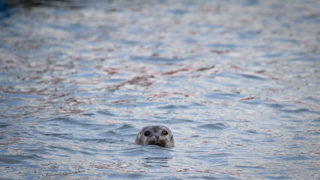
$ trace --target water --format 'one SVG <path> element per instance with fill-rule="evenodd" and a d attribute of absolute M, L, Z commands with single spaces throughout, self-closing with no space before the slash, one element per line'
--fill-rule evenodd
<path fill-rule="evenodd" d="M 107 1 L 97 0 L 85 2 L 75 1 L 35 2 L 1 2 L 0 61 L 0 177 L 6 179 L 217 179 L 320 179 L 320 49 L 320 4 L 318 0 L 300 1 L 260 1 L 256 0 L 200 1 Z M 172 128 L 176 143 L 175 148 L 163 148 L 155 146 L 140 146 L 134 144 L 135 136 L 142 127 L 151 124 L 161 124 Z"/>

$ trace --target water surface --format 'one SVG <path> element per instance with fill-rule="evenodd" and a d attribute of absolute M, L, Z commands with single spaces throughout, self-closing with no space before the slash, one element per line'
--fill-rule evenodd
<path fill-rule="evenodd" d="M 96 0 L 89 3 L 74 1 L 57 1 L 49 3 L 14 3 L 7 1 L 0 3 L 0 152 L 0 177 L 7 179 L 227 179 L 320 179 L 320 51 L 320 3 L 316 0 L 301 1 L 297 0 L 287 1 L 232 0 L 224 1 L 106 1 Z M 161 124 L 170 127 L 174 133 L 176 144 L 175 148 L 163 148 L 155 146 L 140 146 L 134 144 L 135 136 L 142 127 L 151 124 Z"/>

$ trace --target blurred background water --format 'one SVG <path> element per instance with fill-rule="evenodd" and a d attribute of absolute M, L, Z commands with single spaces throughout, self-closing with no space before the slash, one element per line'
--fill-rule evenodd
<path fill-rule="evenodd" d="M 113 178 L 126 179 L 320 179 L 320 5 L 319 0 L 267 0 L 183 1 L 156 0 L 120 1 L 106 0 L 81 1 L 1 0 L 0 6 L 0 179 L 108 179 Z M 170 127 L 174 133 L 176 144 L 174 148 L 134 145 L 134 139 L 140 128 L 152 124 L 161 124 Z"/>

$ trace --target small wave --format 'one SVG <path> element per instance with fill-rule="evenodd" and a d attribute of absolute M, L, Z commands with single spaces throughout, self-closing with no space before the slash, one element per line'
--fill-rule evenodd
<path fill-rule="evenodd" d="M 19 164 L 23 163 L 24 160 L 34 160 L 42 158 L 38 155 L 34 154 L 32 155 L 0 155 L 0 162 L 7 164 Z"/>
<path fill-rule="evenodd" d="M 100 110 L 98 111 L 97 112 L 97 113 L 108 116 L 114 116 L 116 115 L 107 110 Z"/>
<path fill-rule="evenodd" d="M 204 129 L 220 130 L 226 129 L 228 127 L 222 123 L 215 123 L 213 124 L 207 124 L 199 126 L 197 127 Z"/>
<path fill-rule="evenodd" d="M 267 80 L 265 78 L 254 75 L 246 74 L 240 74 L 241 76 L 249 79 L 258 80 Z"/>
<path fill-rule="evenodd" d="M 187 109 L 188 107 L 189 106 L 181 105 L 168 105 L 164 106 L 158 107 L 158 109 Z"/>
<path fill-rule="evenodd" d="M 0 122 L 0 128 L 5 128 L 10 126 L 12 125 L 4 122 Z"/>
<path fill-rule="evenodd" d="M 253 129 L 248 130 L 246 132 L 248 133 L 255 134 L 259 133 L 255 130 Z"/>

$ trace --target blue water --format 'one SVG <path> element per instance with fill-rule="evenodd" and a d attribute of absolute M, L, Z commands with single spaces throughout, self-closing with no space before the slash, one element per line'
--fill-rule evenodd
<path fill-rule="evenodd" d="M 0 8 L 0 179 L 221 179 L 320 179 L 320 2 L 316 0 L 290 0 L 278 1 L 274 0 L 182 1 L 110 1 L 97 0 L 87 1 L 19 2 L 1 1 Z M 173 132 L 176 144 L 172 149 L 155 146 L 134 145 L 135 136 L 142 127 L 153 124 L 167 125 Z"/>

